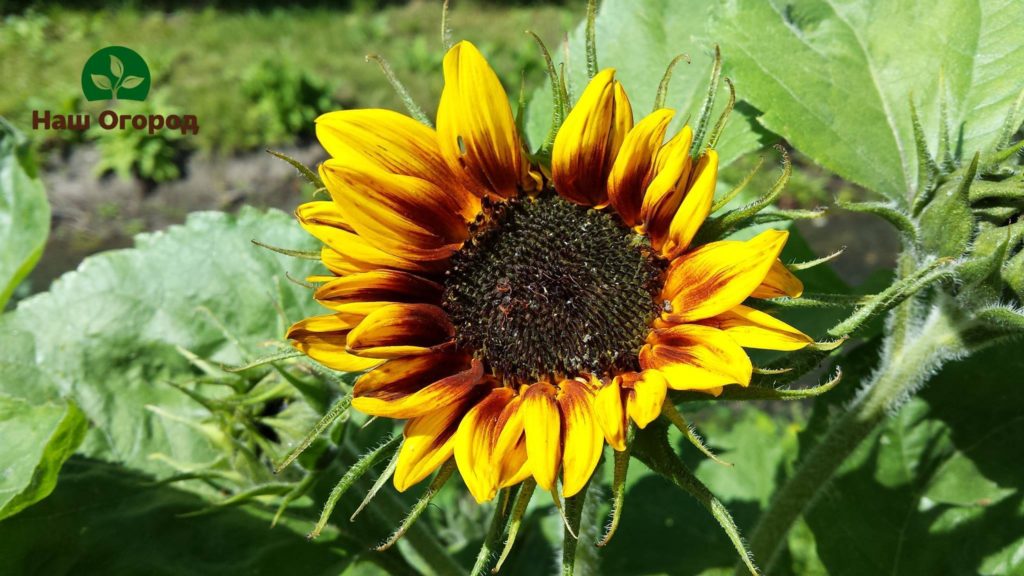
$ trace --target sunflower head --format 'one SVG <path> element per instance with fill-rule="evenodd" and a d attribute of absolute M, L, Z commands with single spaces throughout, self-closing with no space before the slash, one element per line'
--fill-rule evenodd
<path fill-rule="evenodd" d="M 668 391 L 689 390 L 717 397 L 727 387 L 747 387 L 754 369 L 745 349 L 798 350 L 813 341 L 798 330 L 748 304 L 751 299 L 801 296 L 802 284 L 777 258 L 787 239 L 786 231 L 766 230 L 749 239 L 694 243 L 712 209 L 719 164 L 718 154 L 687 126 L 670 131 L 674 111 L 664 107 L 636 120 L 625 89 L 611 68 L 596 73 L 555 133 L 550 154 L 530 154 L 525 145 L 499 79 L 472 43 L 455 44 L 444 58 L 444 84 L 435 129 L 393 111 L 351 110 L 325 114 L 316 121 L 317 136 L 331 157 L 320 166 L 320 176 L 332 199 L 304 204 L 296 213 L 302 226 L 321 241 L 325 275 L 313 277 L 315 298 L 330 312 L 298 322 L 287 333 L 295 347 L 329 368 L 360 373 L 352 391 L 352 406 L 369 415 L 406 420 L 392 480 L 400 491 L 418 483 L 452 458 L 473 496 L 481 503 L 524 481 L 569 499 L 586 487 L 606 445 L 620 454 L 628 449 L 631 425 L 644 429 L 669 406 Z"/>

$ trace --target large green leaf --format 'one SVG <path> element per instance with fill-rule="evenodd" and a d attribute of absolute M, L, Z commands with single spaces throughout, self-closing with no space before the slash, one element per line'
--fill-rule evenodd
<path fill-rule="evenodd" d="M 54 489 L 61 466 L 79 446 L 86 432 L 87 423 L 82 412 L 72 403 L 62 405 L 51 403 L 34 405 L 24 400 L 0 394 L 0 460 L 5 468 L 0 477 L 0 521 L 44 498 Z"/>
<path fill-rule="evenodd" d="M 940 99 L 946 99 L 954 142 L 967 156 L 992 145 L 1012 104 L 1024 87 L 1019 71 L 1024 67 L 1024 48 L 1018 33 L 1024 26 L 1024 4 L 1016 0 L 907 0 L 896 2 L 885 0 L 729 0 L 716 15 L 713 35 L 723 43 L 727 73 L 735 76 L 740 96 L 762 111 L 761 124 L 782 136 L 821 165 L 884 196 L 902 200 L 917 187 L 917 162 L 910 110 L 911 98 L 917 103 L 928 139 L 937 140 Z"/>
<path fill-rule="evenodd" d="M 946 367 L 925 389 L 851 456 L 827 491 L 806 517 L 814 533 L 820 557 L 833 576 L 864 574 L 1016 574 L 1024 570 L 1024 500 L 1019 479 L 1024 478 L 1024 464 L 1014 452 L 1018 440 L 1024 436 L 1024 418 L 1020 411 L 1024 396 L 1019 380 L 1022 365 L 1013 346 L 1003 346 Z"/>
<path fill-rule="evenodd" d="M 4 120 L 0 117 L 0 311 L 2 311 L 15 288 L 33 268 L 41 255 L 49 233 L 50 219 L 50 207 L 27 141 Z"/>
<path fill-rule="evenodd" d="M 0 391 L 38 403 L 68 398 L 78 405 L 93 425 L 81 451 L 94 457 L 117 462 L 162 477 L 175 470 L 151 455 L 158 453 L 179 462 L 206 462 L 218 455 L 203 429 L 193 424 L 208 415 L 204 409 L 168 384 L 190 382 L 202 374 L 183 351 L 212 361 L 233 364 L 266 352 L 265 341 L 280 339 L 287 324 L 317 310 L 306 290 L 285 280 L 286 271 L 300 278 L 311 270 L 311 264 L 275 254 L 251 244 L 252 239 L 294 248 L 311 248 L 313 243 L 287 214 L 246 209 L 236 216 L 217 213 L 193 213 L 185 225 L 137 238 L 137 248 L 110 252 L 87 259 L 78 270 L 57 280 L 49 292 L 22 301 L 16 310 L 0 318 Z M 158 405 L 161 415 L 147 407 Z"/>
<path fill-rule="evenodd" d="M 59 486 L 47 500 L 0 524 L 0 551 L 4 573 L 61 575 L 68 574 L 149 574 L 158 575 L 197 574 L 323 574 L 340 575 L 355 559 L 341 547 L 336 537 L 310 542 L 295 532 L 306 528 L 269 530 L 267 516 L 254 515 L 254 510 L 237 508 L 191 519 L 177 516 L 203 506 L 203 502 L 194 495 L 168 486 L 154 486 L 148 478 L 110 464 L 73 458 L 65 465 Z"/>
<path fill-rule="evenodd" d="M 629 96 L 637 121 L 651 111 L 660 81 L 669 62 L 678 55 L 687 54 L 692 63 L 681 62 L 676 67 L 665 105 L 677 111 L 671 134 L 688 118 L 691 124 L 696 122 L 708 88 L 715 41 L 706 28 L 709 16 L 709 4 L 700 0 L 647 0 L 640 2 L 621 0 L 603 1 L 595 24 L 599 68 L 614 67 Z M 760 148 L 759 137 L 746 117 L 735 112 L 718 146 L 723 167 L 745 153 Z M 552 105 L 550 85 L 535 91 L 530 104 L 527 129 L 532 144 L 536 147 L 543 142 L 550 125 Z M 572 35 L 569 44 L 571 90 L 577 98 L 587 83 L 584 35 L 582 23 Z M 713 121 L 725 105 L 727 92 L 723 83 Z M 557 60 L 564 51 L 552 54 Z"/>

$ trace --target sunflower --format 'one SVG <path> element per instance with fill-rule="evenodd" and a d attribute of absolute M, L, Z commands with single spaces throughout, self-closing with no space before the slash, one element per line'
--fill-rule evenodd
<path fill-rule="evenodd" d="M 786 231 L 767 230 L 747 240 L 720 240 L 696 246 L 692 242 L 711 209 L 719 161 L 713 148 L 694 155 L 694 131 L 687 126 L 667 137 L 674 111 L 660 108 L 636 123 L 626 92 L 610 68 L 595 74 L 558 130 L 548 164 L 530 161 L 501 83 L 477 48 L 463 41 L 447 51 L 436 130 L 399 113 L 380 109 L 331 112 L 317 119 L 316 135 L 330 156 L 318 170 L 332 200 L 306 203 L 296 210 L 301 225 L 322 242 L 321 261 L 331 274 L 316 277 L 315 299 L 332 312 L 295 323 L 286 334 L 297 349 L 332 369 L 362 373 L 354 382 L 352 406 L 368 415 L 407 420 L 392 482 L 400 492 L 421 481 L 452 457 L 472 495 L 481 502 L 493 499 L 497 491 L 532 477 L 540 487 L 568 498 L 580 492 L 594 472 L 606 442 L 616 451 L 625 451 L 630 420 L 642 429 L 660 415 L 668 390 L 695 390 L 718 396 L 725 385 L 749 385 L 753 368 L 745 348 L 794 351 L 812 342 L 808 335 L 744 303 L 749 298 L 798 297 L 803 286 L 777 258 L 787 239 Z"/>

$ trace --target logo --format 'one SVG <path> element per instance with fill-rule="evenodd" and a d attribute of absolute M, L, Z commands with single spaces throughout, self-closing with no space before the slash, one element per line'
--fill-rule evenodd
<path fill-rule="evenodd" d="M 147 63 L 137 52 L 122 46 L 108 46 L 97 51 L 85 62 L 81 77 L 83 93 L 87 101 L 114 101 L 123 100 L 146 101 L 151 85 L 151 75 Z M 198 134 L 199 124 L 196 115 L 186 115 L 152 113 L 120 114 L 111 108 L 99 113 L 96 124 L 103 130 L 144 130 L 153 135 L 164 130 L 178 131 L 182 134 Z M 32 110 L 32 126 L 34 130 L 57 130 L 87 131 L 93 124 L 93 116 L 89 113 L 59 114 L 44 110 Z M 153 107 L 149 104 L 145 104 L 147 113 Z"/>
<path fill-rule="evenodd" d="M 145 61 L 137 52 L 122 46 L 108 46 L 94 53 L 86 62 L 83 68 L 81 82 L 84 95 L 88 101 L 109 100 L 129 100 L 144 101 L 149 93 L 151 81 L 149 68 Z"/>

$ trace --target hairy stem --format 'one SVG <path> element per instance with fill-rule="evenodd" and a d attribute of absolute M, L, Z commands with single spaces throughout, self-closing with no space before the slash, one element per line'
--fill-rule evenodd
<path fill-rule="evenodd" d="M 794 473 L 776 493 L 772 501 L 760 518 L 750 537 L 750 549 L 767 573 L 771 573 L 773 565 L 778 559 L 786 536 L 796 519 L 810 507 L 846 459 L 876 427 L 903 404 L 943 364 L 961 351 L 958 326 L 942 307 L 936 305 L 920 325 L 912 312 L 901 308 L 918 305 L 907 301 L 892 313 L 879 367 L 841 417 L 833 423 L 819 442 L 807 455 Z M 738 565 L 737 574 L 743 572 Z"/>

